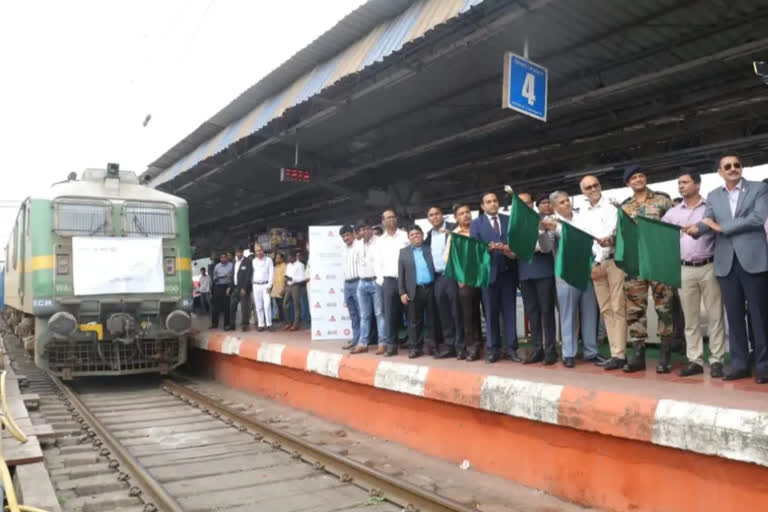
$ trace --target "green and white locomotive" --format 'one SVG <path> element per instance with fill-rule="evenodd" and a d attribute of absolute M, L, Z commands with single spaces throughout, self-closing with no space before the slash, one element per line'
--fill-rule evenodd
<path fill-rule="evenodd" d="M 79 180 L 72 173 L 67 181 L 53 185 L 46 194 L 28 198 L 22 203 L 6 249 L 5 300 L 7 321 L 34 354 L 35 364 L 65 378 L 80 376 L 149 373 L 166 373 L 185 362 L 187 354 L 187 334 L 191 326 L 192 292 L 188 207 L 184 199 L 141 185 L 135 173 L 123 171 L 115 164 L 108 164 L 106 169 L 86 169 Z"/>

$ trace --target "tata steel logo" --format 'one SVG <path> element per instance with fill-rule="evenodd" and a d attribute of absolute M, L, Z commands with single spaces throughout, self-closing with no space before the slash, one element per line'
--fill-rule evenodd
<path fill-rule="evenodd" d="M 314 279 L 317 280 L 321 280 L 321 276 L 318 274 L 316 274 Z"/>
<path fill-rule="evenodd" d="M 322 307 L 320 303 L 318 301 L 314 306 L 315 309 L 321 309 Z"/>
<path fill-rule="evenodd" d="M 337 303 L 335 302 L 328 302 L 330 303 L 326 303 L 326 307 L 337 307 Z"/>
<path fill-rule="evenodd" d="M 335 236 L 332 230 L 330 230 L 327 232 L 327 236 L 329 237 L 333 237 Z"/>
<path fill-rule="evenodd" d="M 334 288 L 330 288 L 328 292 L 328 294 L 333 295 L 336 293 Z"/>
<path fill-rule="evenodd" d="M 323 331 L 317 330 L 315 334 L 317 336 L 322 336 L 322 332 Z"/>
<path fill-rule="evenodd" d="M 329 322 L 336 322 L 335 316 L 332 315 L 329 319 Z"/>
<path fill-rule="evenodd" d="M 350 335 L 351 333 L 350 329 L 344 329 L 343 334 L 346 336 Z"/>

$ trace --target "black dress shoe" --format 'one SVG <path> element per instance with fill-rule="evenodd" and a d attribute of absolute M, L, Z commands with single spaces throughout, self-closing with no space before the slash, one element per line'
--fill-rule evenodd
<path fill-rule="evenodd" d="M 442 350 L 436 353 L 434 356 L 437 359 L 442 359 L 455 357 L 456 355 L 455 351 L 451 349 L 447 349 L 449 350 Z"/>
<path fill-rule="evenodd" d="M 350 350 L 355 347 L 357 343 L 353 340 L 351 340 L 345 344 L 342 348 L 342 350 Z"/>
<path fill-rule="evenodd" d="M 417 358 L 423 355 L 423 351 L 419 349 L 411 349 L 408 355 L 408 358 L 412 359 Z"/>
<path fill-rule="evenodd" d="M 557 362 L 558 359 L 557 354 L 551 353 L 553 354 L 547 354 L 544 359 L 544 365 L 548 366 L 553 365 Z"/>
<path fill-rule="evenodd" d="M 544 354 L 542 350 L 537 350 L 528 355 L 528 356 L 523 362 L 523 364 L 532 364 L 540 362 L 544 360 Z"/>
<path fill-rule="evenodd" d="M 507 353 L 504 357 L 505 360 L 509 360 L 515 362 L 519 362 L 517 363 L 523 362 L 521 358 L 518 356 L 516 351 L 511 353 Z"/>
<path fill-rule="evenodd" d="M 626 363 L 626 359 L 611 357 L 603 366 L 604 370 L 609 371 L 620 369 L 624 367 Z"/>
<path fill-rule="evenodd" d="M 467 352 L 464 350 L 460 350 L 456 357 L 458 361 L 459 360 L 465 360 L 467 357 Z"/>
<path fill-rule="evenodd" d="M 606 358 L 606 357 L 600 354 L 598 354 L 590 358 L 586 358 L 585 361 L 591 362 L 594 364 L 598 366 L 602 366 L 611 358 Z"/>
<path fill-rule="evenodd" d="M 486 363 L 491 364 L 497 362 L 499 359 L 499 355 L 496 353 L 490 353 L 486 355 Z"/>
<path fill-rule="evenodd" d="M 678 375 L 682 377 L 686 377 L 701 374 L 703 373 L 703 367 L 695 362 L 689 362 L 687 365 L 679 370 Z"/>
<path fill-rule="evenodd" d="M 568 368 L 573 368 L 575 364 L 575 361 L 573 357 L 565 357 L 563 360 L 563 365 Z"/>
<path fill-rule="evenodd" d="M 466 361 L 475 361 L 480 359 L 480 354 L 476 352 L 469 352 L 466 356 Z"/>
<path fill-rule="evenodd" d="M 385 357 L 390 357 L 394 356 L 398 354 L 398 349 L 396 344 L 392 344 L 387 347 L 385 354 L 384 352 Z"/>
<path fill-rule="evenodd" d="M 758 376 L 755 378 L 755 382 L 758 384 L 767 384 L 768 382 L 768 375 L 760 375 L 762 376 Z"/>
<path fill-rule="evenodd" d="M 730 381 L 737 380 L 747 378 L 750 376 L 750 372 L 747 370 L 733 370 L 726 374 L 722 379 L 726 381 Z"/>
<path fill-rule="evenodd" d="M 232 326 L 225 326 L 224 329 L 224 331 L 230 331 L 234 330 L 234 327 Z"/>
<path fill-rule="evenodd" d="M 710 376 L 713 378 L 723 378 L 724 372 L 722 363 L 717 362 L 710 365 Z"/>

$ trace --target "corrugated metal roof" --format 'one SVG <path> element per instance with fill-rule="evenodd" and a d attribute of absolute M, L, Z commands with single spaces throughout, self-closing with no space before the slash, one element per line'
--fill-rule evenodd
<path fill-rule="evenodd" d="M 484 0 L 370 0 L 250 89 L 156 161 L 149 165 L 153 176 L 163 173 L 151 183 L 156 186 L 177 176 L 202 160 L 220 152 L 236 141 L 255 132 L 283 113 L 287 109 L 308 99 L 347 76 L 355 73 L 399 50 L 408 43 L 422 37 L 427 31 L 464 12 Z"/>

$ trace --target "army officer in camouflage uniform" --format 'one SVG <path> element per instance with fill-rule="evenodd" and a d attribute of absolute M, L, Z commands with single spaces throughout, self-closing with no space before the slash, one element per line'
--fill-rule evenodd
<path fill-rule="evenodd" d="M 626 300 L 626 318 L 629 329 L 629 335 L 634 347 L 634 352 L 623 369 L 626 373 L 645 370 L 645 344 L 647 337 L 647 321 L 646 314 L 648 299 L 648 288 L 651 287 L 658 319 L 658 334 L 661 340 L 660 358 L 656 369 L 657 373 L 669 373 L 673 338 L 673 288 L 661 282 L 630 278 L 628 275 L 623 286 Z M 658 220 L 674 205 L 670 197 L 662 193 L 654 192 L 647 188 L 647 178 L 641 166 L 631 166 L 624 171 L 624 183 L 633 190 L 633 196 L 625 200 L 621 206 L 630 217 L 642 216 Z"/>

